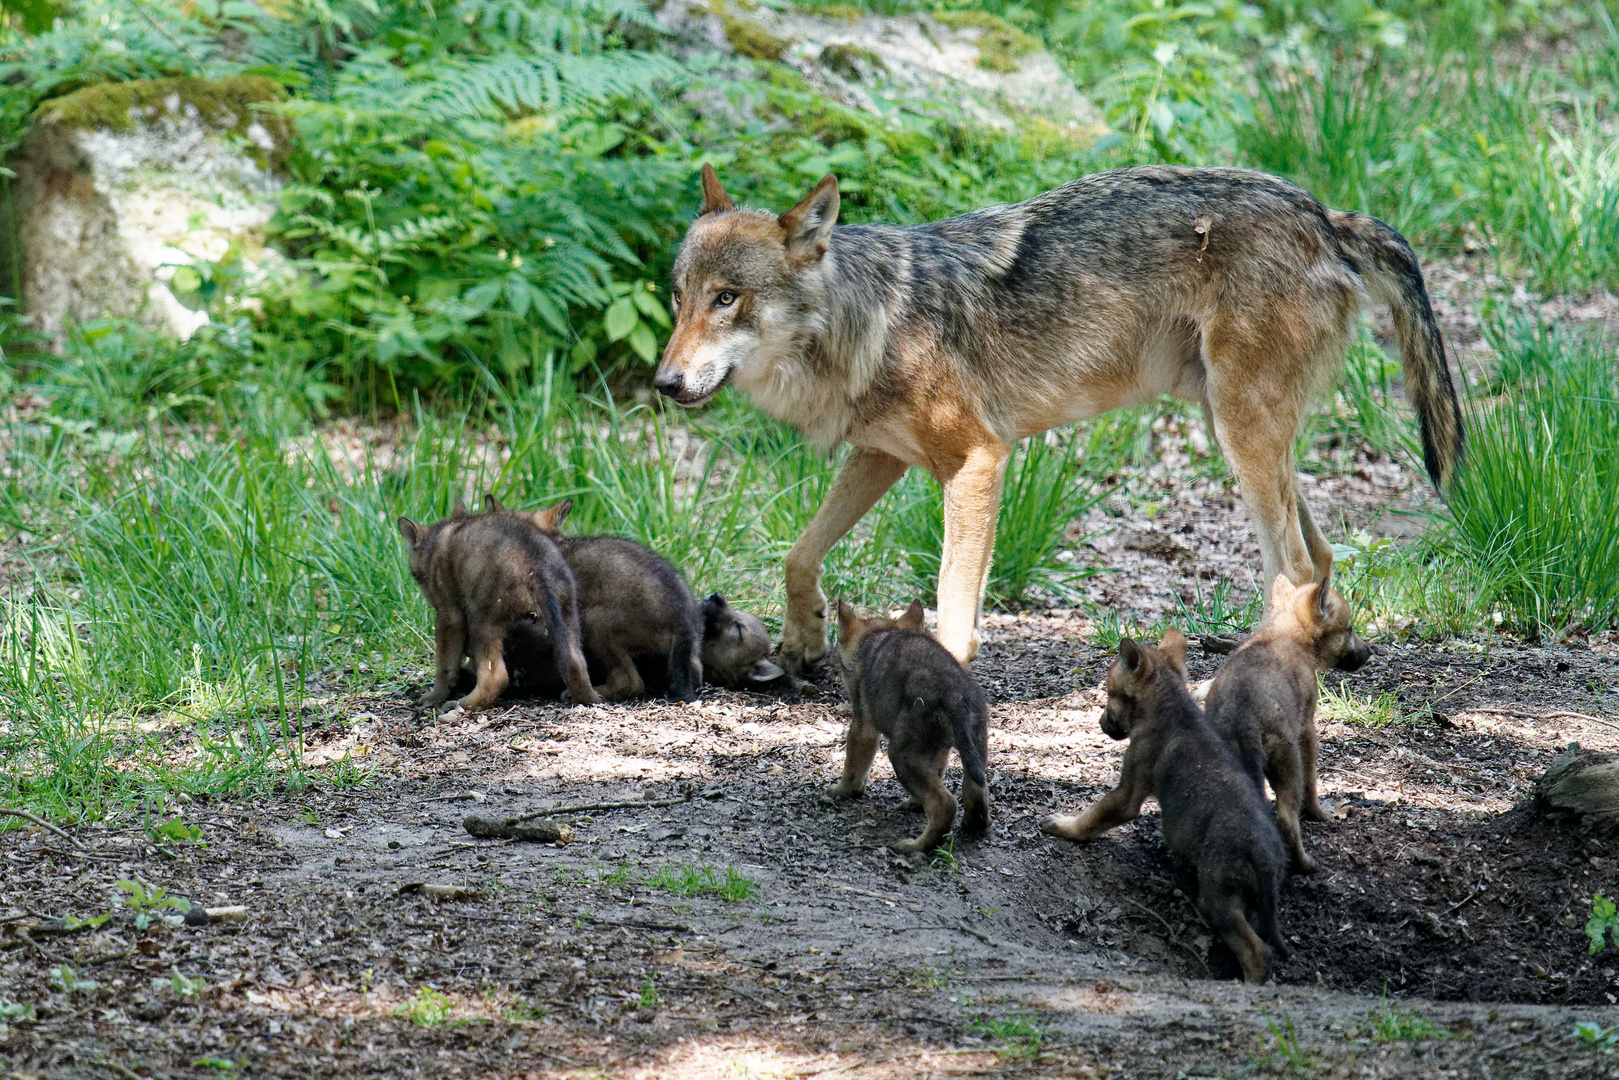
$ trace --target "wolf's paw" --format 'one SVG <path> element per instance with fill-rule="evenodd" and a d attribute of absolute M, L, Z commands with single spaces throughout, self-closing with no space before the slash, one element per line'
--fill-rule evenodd
<path fill-rule="evenodd" d="M 894 841 L 888 845 L 889 849 L 899 854 L 915 854 L 921 850 L 921 845 L 915 840 Z"/>
<path fill-rule="evenodd" d="M 1330 823 L 1335 819 L 1318 803 L 1301 806 L 1301 816 L 1309 820 L 1322 823 Z"/>
<path fill-rule="evenodd" d="M 1039 823 L 1040 830 L 1049 835 L 1065 838 L 1072 838 L 1073 829 L 1077 819 L 1071 816 L 1053 814 L 1042 818 Z"/>
<path fill-rule="evenodd" d="M 827 647 L 824 640 L 817 646 L 811 645 L 793 645 L 785 639 L 780 647 L 777 659 L 780 665 L 789 676 L 796 680 L 802 680 L 808 675 L 813 673 L 827 654 Z"/>
<path fill-rule="evenodd" d="M 437 706 L 448 698 L 449 694 L 448 688 L 442 688 L 434 687 L 417 699 L 418 706 L 431 708 Z"/>
<path fill-rule="evenodd" d="M 848 800 L 861 798 L 866 794 L 863 786 L 857 787 L 840 783 L 825 788 L 825 794 L 830 798 L 837 800 Z"/>
<path fill-rule="evenodd" d="M 968 835 L 981 836 L 990 833 L 991 823 L 989 814 L 987 810 L 981 813 L 971 813 L 964 815 L 960 830 Z"/>
<path fill-rule="evenodd" d="M 1318 864 L 1312 857 L 1307 854 L 1300 852 L 1294 855 L 1292 862 L 1292 869 L 1295 874 L 1308 875 L 1316 873 L 1318 869 Z"/>

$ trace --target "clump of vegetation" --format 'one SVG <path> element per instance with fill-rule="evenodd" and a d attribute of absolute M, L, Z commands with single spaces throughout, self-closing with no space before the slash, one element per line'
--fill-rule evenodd
<path fill-rule="evenodd" d="M 965 1028 L 967 1034 L 993 1041 L 998 1055 L 1017 1060 L 1032 1060 L 1039 1057 L 1050 1036 L 1046 1028 L 1034 1017 L 1020 1013 L 997 1016 L 982 1014 Z"/>
<path fill-rule="evenodd" d="M 738 902 L 755 898 L 758 894 L 758 885 L 731 865 L 721 873 L 717 868 L 704 863 L 693 865 L 660 867 L 647 884 L 652 887 L 664 889 L 682 896 L 693 897 L 714 895 L 728 902 Z"/>
<path fill-rule="evenodd" d="M 977 66 L 998 73 L 1010 73 L 1020 70 L 1019 58 L 1040 50 L 1041 44 L 1039 39 L 1019 29 L 999 16 L 983 10 L 937 11 L 932 17 L 947 26 L 959 29 L 975 29 L 979 32 L 976 41 L 979 51 Z"/>
<path fill-rule="evenodd" d="M 1455 1033 L 1427 1019 L 1412 1009 L 1397 1005 L 1390 1006 L 1386 991 L 1378 1008 L 1370 1013 L 1369 1037 L 1373 1043 L 1404 1042 L 1451 1039 L 1455 1037 Z"/>

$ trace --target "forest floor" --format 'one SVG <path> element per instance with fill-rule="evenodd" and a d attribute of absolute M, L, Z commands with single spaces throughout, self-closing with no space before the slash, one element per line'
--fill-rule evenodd
<path fill-rule="evenodd" d="M 1233 982 L 1160 842 L 1153 814 L 1085 846 L 1039 834 L 1040 815 L 1085 804 L 1115 780 L 1122 749 L 1097 728 L 1105 655 L 1077 614 L 992 616 L 975 670 L 990 694 L 994 834 L 928 858 L 895 856 L 884 845 L 919 828 L 883 757 L 865 801 L 833 804 L 822 793 L 841 768 L 841 690 L 824 676 L 819 696 L 768 697 L 709 690 L 699 703 L 577 707 L 518 700 L 481 714 L 424 715 L 405 692 L 335 700 L 304 719 L 309 762 L 348 760 L 355 784 L 183 809 L 204 843 L 153 842 L 142 829 L 79 830 L 76 844 L 38 827 L 5 834 L 0 988 L 34 1011 L 0 1029 L 0 1057 L 14 1077 L 307 1076 L 469 1077 L 1374 1076 L 1548 1077 L 1610 1075 L 1619 1062 L 1575 1036 L 1577 1021 L 1619 1025 L 1619 954 L 1589 956 L 1584 928 L 1594 892 L 1619 888 L 1619 844 L 1544 821 L 1525 806 L 1534 780 L 1568 743 L 1619 751 L 1619 648 L 1604 639 L 1535 647 L 1502 639 L 1382 646 L 1361 673 L 1327 678 L 1344 700 L 1383 704 L 1322 717 L 1322 791 L 1336 821 L 1304 826 L 1321 872 L 1285 884 L 1281 916 L 1293 953 L 1263 988 Z M 618 800 L 649 804 L 568 815 L 576 834 L 566 846 L 472 839 L 461 818 Z M 246 920 L 138 929 L 123 881 L 161 888 L 203 907 L 244 906 Z M 106 913 L 110 921 L 70 933 L 43 918 Z M 1192 678 L 1207 678 L 1219 661 L 1193 649 Z"/>

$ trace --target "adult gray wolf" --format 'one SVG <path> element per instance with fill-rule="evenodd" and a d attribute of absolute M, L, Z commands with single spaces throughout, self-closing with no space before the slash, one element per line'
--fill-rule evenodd
<path fill-rule="evenodd" d="M 1281 572 L 1298 585 L 1326 577 L 1332 554 L 1297 490 L 1293 446 L 1306 408 L 1341 366 L 1358 312 L 1371 296 L 1391 308 L 1409 392 L 1421 420 L 1426 468 L 1436 484 L 1446 484 L 1462 453 L 1464 432 L 1442 345 L 1416 258 L 1397 231 L 1369 217 L 1326 209 L 1307 192 L 1276 177 L 1236 168 L 1134 167 L 1088 176 L 1026 201 L 918 226 L 835 226 L 840 198 L 832 175 L 784 215 L 735 207 L 710 166 L 703 167 L 703 210 L 682 243 L 671 275 L 677 320 L 654 381 L 658 390 L 682 405 L 699 406 L 732 381 L 768 413 L 799 428 L 819 447 L 853 444 L 828 498 L 787 557 L 782 665 L 796 675 L 827 652 L 827 605 L 819 584 L 822 558 L 912 464 L 926 468 L 942 485 L 945 525 L 938 593 L 939 641 L 963 664 L 977 651 L 976 623 L 989 568 L 1004 469 L 1013 444 L 1034 433 L 1167 393 L 1203 404 L 1257 531 L 1266 584 Z"/>
<path fill-rule="evenodd" d="M 1349 604 L 1325 581 L 1296 587 L 1284 576 L 1278 576 L 1272 587 L 1269 610 L 1259 628 L 1235 650 L 1213 680 L 1206 702 L 1206 717 L 1232 746 L 1256 785 L 1268 779 L 1275 794 L 1277 826 L 1290 851 L 1294 870 L 1313 874 L 1317 864 L 1303 849 L 1299 822 L 1301 814 L 1319 823 L 1329 820 L 1318 801 L 1317 772 L 1318 736 L 1314 721 L 1319 692 L 1317 672 L 1333 669 L 1356 672 L 1369 660 L 1372 651 L 1354 631 Z"/>
<path fill-rule="evenodd" d="M 922 630 L 923 607 L 915 601 L 901 618 L 861 618 L 846 603 L 838 604 L 840 666 L 852 713 L 841 780 L 830 792 L 836 798 L 862 797 L 881 736 L 888 738 L 888 754 L 897 778 L 926 814 L 925 830 L 918 838 L 891 843 L 893 850 L 906 853 L 931 850 L 954 825 L 958 803 L 941 779 L 952 747 L 962 761 L 963 829 L 977 834 L 988 831 L 990 820 L 987 780 L 987 704 L 981 687 L 944 648 Z"/>
<path fill-rule="evenodd" d="M 1150 794 L 1159 800 L 1163 838 L 1173 855 L 1194 866 L 1197 882 L 1197 905 L 1214 932 L 1236 954 L 1247 982 L 1266 981 L 1271 947 L 1283 960 L 1289 955 L 1276 921 L 1279 884 L 1287 866 L 1287 852 L 1264 802 L 1261 787 L 1192 701 L 1185 680 L 1186 638 L 1171 628 L 1156 648 L 1124 638 L 1107 676 L 1108 698 L 1100 726 L 1113 739 L 1129 739 L 1117 785 L 1077 816 L 1047 816 L 1039 825 L 1048 834 L 1084 841 L 1138 817 L 1142 803 Z"/>

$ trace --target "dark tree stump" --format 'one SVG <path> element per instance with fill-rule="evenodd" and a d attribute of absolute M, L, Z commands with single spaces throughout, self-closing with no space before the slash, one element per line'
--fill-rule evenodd
<path fill-rule="evenodd" d="M 1572 743 L 1535 783 L 1534 806 L 1537 811 L 1555 820 L 1577 821 L 1584 830 L 1612 831 L 1619 826 L 1619 755 L 1582 749 L 1578 743 Z"/>

